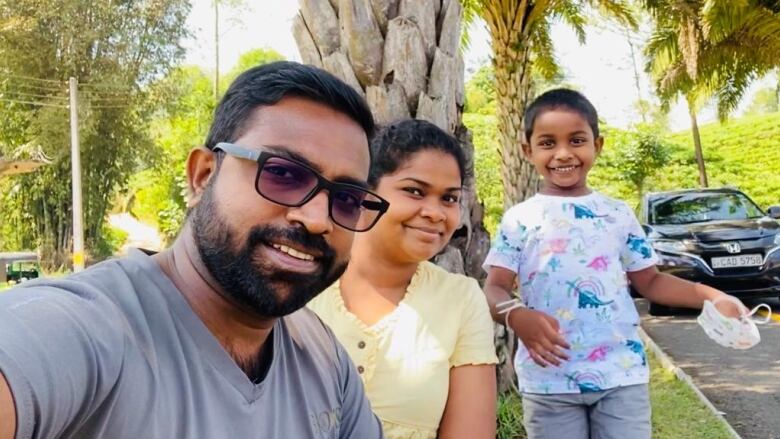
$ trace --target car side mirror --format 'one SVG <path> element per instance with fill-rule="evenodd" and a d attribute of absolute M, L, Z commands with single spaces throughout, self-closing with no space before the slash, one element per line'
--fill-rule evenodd
<path fill-rule="evenodd" d="M 768 208 L 767 212 L 768 216 L 769 216 L 774 219 L 780 219 L 780 206 L 772 206 Z"/>

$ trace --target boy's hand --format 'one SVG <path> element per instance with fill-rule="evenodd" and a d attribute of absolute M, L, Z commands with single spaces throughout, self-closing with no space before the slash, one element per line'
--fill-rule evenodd
<path fill-rule="evenodd" d="M 749 311 L 742 303 L 742 302 L 722 292 L 718 291 L 717 294 L 713 294 L 708 300 L 712 301 L 715 305 L 715 307 L 723 316 L 734 318 L 738 318 L 749 313 Z"/>
<path fill-rule="evenodd" d="M 542 312 L 523 308 L 512 310 L 509 319 L 509 325 L 529 352 L 532 359 L 541 367 L 554 366 L 560 366 L 562 360 L 568 360 L 569 356 L 561 349 L 570 349 L 570 346 L 559 332 L 559 324 L 556 319 Z"/>

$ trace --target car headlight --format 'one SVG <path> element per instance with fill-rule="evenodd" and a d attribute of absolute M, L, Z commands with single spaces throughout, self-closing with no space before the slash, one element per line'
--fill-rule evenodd
<path fill-rule="evenodd" d="M 777 233 L 774 238 L 774 244 L 776 245 L 780 245 L 780 233 Z"/>
<path fill-rule="evenodd" d="M 686 246 L 684 242 L 673 240 L 656 240 L 651 242 L 654 249 L 661 252 L 676 253 L 680 253 L 686 251 Z"/>

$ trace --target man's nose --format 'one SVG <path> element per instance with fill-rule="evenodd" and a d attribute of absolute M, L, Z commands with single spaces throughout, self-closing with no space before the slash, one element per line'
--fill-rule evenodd
<path fill-rule="evenodd" d="M 304 226 L 309 233 L 314 234 L 326 234 L 332 232 L 334 226 L 329 213 L 329 195 L 327 191 L 323 190 L 316 194 L 313 198 L 303 205 L 298 207 L 289 207 L 287 213 L 287 220 L 294 223 L 299 223 Z"/>

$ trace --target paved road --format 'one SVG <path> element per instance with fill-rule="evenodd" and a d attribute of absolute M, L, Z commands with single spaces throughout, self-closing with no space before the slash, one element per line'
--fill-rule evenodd
<path fill-rule="evenodd" d="M 775 321 L 759 327 L 763 341 L 752 350 L 740 351 L 720 347 L 708 338 L 695 320 L 696 314 L 692 313 L 670 317 L 654 317 L 647 314 L 647 303 L 643 300 L 638 300 L 637 305 L 642 316 L 642 327 L 673 360 L 675 364 L 683 369 L 717 408 L 725 413 L 725 417 L 744 439 L 780 438 L 780 323 Z M 780 300 L 768 298 L 767 303 L 780 313 Z M 747 301 L 746 305 L 751 306 L 760 302 Z"/>

